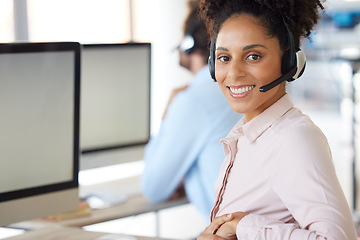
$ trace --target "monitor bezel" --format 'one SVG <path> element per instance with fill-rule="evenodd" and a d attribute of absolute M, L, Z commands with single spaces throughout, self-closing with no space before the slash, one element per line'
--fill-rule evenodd
<path fill-rule="evenodd" d="M 65 190 L 76 188 L 79 186 L 78 179 L 80 151 L 79 152 L 80 146 L 79 142 L 80 136 L 80 96 L 80 63 L 81 45 L 77 42 L 17 42 L 15 43 L 0 43 L 0 54 L 19 53 L 53 52 L 62 51 L 70 51 L 74 53 L 74 115 L 73 134 L 74 132 L 73 141 L 73 168 L 72 179 L 68 181 L 29 188 L 0 193 L 0 202 L 3 202 L 41 195 L 54 192 L 59 192 Z"/>
<path fill-rule="evenodd" d="M 80 150 L 82 155 L 87 155 L 93 153 L 105 152 L 114 151 L 126 148 L 132 149 L 137 149 L 137 147 L 145 146 L 150 139 L 151 133 L 151 99 L 151 62 L 152 64 L 151 57 L 152 53 L 151 48 L 151 43 L 145 42 L 129 42 L 127 43 L 96 43 L 90 44 L 90 43 L 82 45 L 83 49 L 107 48 L 124 48 L 144 46 L 148 48 L 149 52 L 149 60 L 148 58 L 149 64 L 149 75 L 148 82 L 149 80 L 148 108 L 149 110 L 148 115 L 148 119 L 149 119 L 147 128 L 148 128 L 147 138 L 142 141 L 126 144 L 116 144 L 105 146 L 89 148 L 82 149 L 80 145 Z"/>

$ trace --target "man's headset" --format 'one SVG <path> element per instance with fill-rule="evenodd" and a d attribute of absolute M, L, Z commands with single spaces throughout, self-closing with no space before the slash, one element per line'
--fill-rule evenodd
<path fill-rule="evenodd" d="M 195 49 L 195 42 L 194 35 L 201 23 L 201 20 L 197 19 L 192 26 L 187 32 L 180 44 L 179 43 L 178 49 L 183 52 L 190 55 Z"/>
<path fill-rule="evenodd" d="M 295 50 L 295 46 L 293 36 L 284 18 L 283 17 L 283 21 L 287 32 L 287 36 L 289 45 L 289 49 L 284 53 L 282 60 L 282 67 L 281 65 L 282 76 L 270 83 L 264 86 L 260 87 L 260 92 L 265 92 L 273 88 L 278 85 L 284 81 L 288 81 L 289 82 L 293 81 L 298 78 L 302 75 L 305 69 L 306 63 L 306 59 L 305 55 L 300 48 L 296 49 Z M 215 74 L 215 45 L 216 37 L 215 34 L 212 38 L 210 46 L 210 54 L 208 63 L 211 76 L 214 81 L 216 81 Z"/>

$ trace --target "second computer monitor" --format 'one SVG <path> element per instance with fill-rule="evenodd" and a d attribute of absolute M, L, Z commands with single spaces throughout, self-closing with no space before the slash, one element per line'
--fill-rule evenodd
<path fill-rule="evenodd" d="M 82 155 L 81 160 L 81 169 L 86 169 L 114 164 L 124 162 L 142 159 L 143 151 L 145 145 L 148 141 L 150 136 L 150 95 L 151 91 L 150 87 L 151 71 L 151 47 L 150 43 L 129 43 L 125 44 L 89 44 L 83 45 L 82 54 L 81 79 L 82 77 L 81 96 L 81 136 L 80 134 Z"/>

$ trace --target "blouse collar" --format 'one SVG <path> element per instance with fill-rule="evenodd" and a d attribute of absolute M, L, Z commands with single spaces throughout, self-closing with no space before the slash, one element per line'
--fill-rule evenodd
<path fill-rule="evenodd" d="M 244 135 L 249 143 L 253 142 L 265 132 L 269 128 L 282 116 L 294 106 L 294 104 L 289 94 L 287 93 L 272 105 L 263 112 L 247 123 L 244 116 L 239 122 L 230 132 L 226 138 L 221 141 L 224 142 L 228 142 L 232 139 L 237 139 L 239 135 Z"/>

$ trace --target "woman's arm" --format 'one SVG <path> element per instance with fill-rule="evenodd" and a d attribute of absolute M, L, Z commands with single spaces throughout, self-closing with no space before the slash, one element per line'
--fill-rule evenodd
<path fill-rule="evenodd" d="M 303 123 L 282 133 L 279 137 L 288 140 L 283 141 L 274 159 L 274 163 L 272 171 L 272 185 L 275 192 L 285 205 L 297 223 L 296 224 L 287 224 L 281 223 L 277 224 L 272 220 L 264 220 L 263 237 L 266 233 L 267 238 L 262 237 L 258 239 L 276 239 L 269 236 L 283 235 L 288 237 L 283 239 L 320 239 L 335 240 L 339 239 L 356 240 L 355 229 L 350 209 L 337 177 L 330 150 L 327 140 L 319 128 L 307 123 Z"/>
<path fill-rule="evenodd" d="M 319 240 L 337 240 L 341 239 L 352 240 L 356 239 L 355 229 L 350 210 L 347 202 L 337 178 L 335 170 L 332 162 L 331 153 L 326 139 L 319 130 L 304 127 L 299 127 L 298 132 L 290 131 L 280 136 L 288 141 L 282 141 L 273 159 L 274 163 L 273 168 L 268 170 L 272 172 L 271 183 L 274 191 L 284 204 L 293 218 L 295 222 L 286 223 L 268 216 L 251 213 L 247 215 L 239 221 L 236 227 L 236 235 L 238 239 L 261 240 L 310 240 L 314 239 Z M 227 222 L 221 226 L 217 232 L 219 235 L 222 227 L 226 228 Z M 234 231 L 233 225 L 230 229 Z"/>
<path fill-rule="evenodd" d="M 276 142 L 281 142 L 273 159 L 274 164 L 272 169 L 268 169 L 272 172 L 271 183 L 274 191 L 284 204 L 295 221 L 294 223 L 285 223 L 277 219 L 273 219 L 264 215 L 249 214 L 239 222 L 236 230 L 238 239 L 265 240 L 310 240 L 314 239 L 319 240 L 337 240 L 341 239 L 352 240 L 356 239 L 355 229 L 350 209 L 337 178 L 335 169 L 332 162 L 331 153 L 326 139 L 319 129 L 315 129 L 306 124 L 304 124 L 299 127 L 283 133 L 278 136 L 287 141 L 273 141 Z"/>

